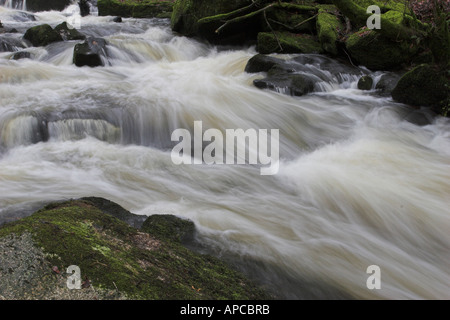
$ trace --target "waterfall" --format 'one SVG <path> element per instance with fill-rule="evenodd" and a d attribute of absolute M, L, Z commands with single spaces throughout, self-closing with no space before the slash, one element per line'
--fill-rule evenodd
<path fill-rule="evenodd" d="M 0 0 L 0 5 L 1 5 L 9 9 L 12 9 L 26 11 L 27 9 L 26 4 L 26 0 L 2 0 L 1 2 Z"/>

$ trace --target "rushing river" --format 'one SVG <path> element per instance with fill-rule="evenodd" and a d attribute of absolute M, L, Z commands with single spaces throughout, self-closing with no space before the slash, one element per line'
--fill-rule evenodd
<path fill-rule="evenodd" d="M 410 109 L 372 91 L 357 90 L 358 74 L 332 75 L 339 63 L 328 59 L 327 70 L 313 62 L 309 68 L 326 79 L 317 85 L 315 93 L 300 98 L 255 88 L 252 82 L 264 75 L 243 72 L 247 62 L 256 52 L 254 48 L 219 48 L 173 34 L 168 20 L 148 19 L 124 19 L 124 23 L 114 23 L 112 17 L 89 16 L 80 18 L 81 32 L 90 36 L 102 37 L 108 42 L 106 67 L 77 67 L 72 64 L 73 50 L 77 41 L 60 42 L 44 47 L 25 47 L 21 38 L 28 27 L 44 23 L 56 26 L 78 11 L 74 5 L 61 12 L 39 12 L 31 16 L 17 10 L 0 7 L 0 19 L 4 25 L 20 32 L 0 35 L 16 50 L 31 52 L 31 59 L 11 60 L 12 52 L 0 52 L 0 223 L 26 216 L 49 201 L 94 196 L 109 198 L 137 215 L 172 214 L 191 219 L 197 224 L 200 239 L 216 254 L 230 260 L 283 298 L 294 299 L 356 298 L 361 299 L 450 299 L 450 121 L 444 118 L 432 119 L 426 112 Z M 280 167 L 278 175 L 262 176 L 257 165 L 174 165 L 171 156 L 171 133 L 178 128 L 193 130 L 194 121 L 203 121 L 203 129 L 279 129 Z M 368 290 L 366 284 L 369 275 L 366 271 L 373 264 L 381 269 L 381 289 Z M 323 57 L 311 55 L 310 61 L 322 61 Z M 376 81 L 382 73 L 373 73 Z"/>

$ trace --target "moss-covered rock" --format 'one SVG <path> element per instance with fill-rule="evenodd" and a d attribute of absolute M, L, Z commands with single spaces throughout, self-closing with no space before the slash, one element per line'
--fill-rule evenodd
<path fill-rule="evenodd" d="M 172 215 L 152 215 L 145 221 L 141 229 L 146 232 L 147 232 L 160 239 L 168 240 L 180 243 L 187 243 L 193 240 L 195 236 L 196 229 L 194 224 L 192 221 L 176 217 Z"/>
<path fill-rule="evenodd" d="M 174 0 L 158 0 L 160 1 L 150 0 L 139 1 L 137 0 L 127 0 L 123 1 L 117 0 L 97 0 L 98 12 L 99 16 L 119 16 L 123 17 L 146 18 L 151 18 L 159 16 L 163 14 L 167 15 L 172 12 L 173 4 Z"/>
<path fill-rule="evenodd" d="M 177 0 L 174 5 L 171 20 L 171 25 L 173 30 L 183 35 L 191 37 L 199 36 L 205 39 L 212 43 L 221 44 L 241 44 L 246 41 L 255 37 L 257 32 L 255 29 L 260 29 L 259 17 L 256 16 L 252 18 L 244 19 L 238 23 L 234 23 L 217 33 L 218 28 L 222 26 L 226 20 L 230 19 L 237 16 L 234 12 L 249 5 L 250 1 L 246 0 L 220 0 L 216 1 L 204 0 Z M 237 15 L 245 15 L 247 12 L 241 12 Z"/>
<path fill-rule="evenodd" d="M 321 10 L 317 18 L 317 26 L 318 38 L 322 46 L 325 51 L 334 55 L 338 55 L 338 49 L 336 44 L 338 40 L 339 35 L 339 31 L 344 29 L 343 25 L 339 18 L 335 15 Z"/>
<path fill-rule="evenodd" d="M 449 70 L 438 70 L 434 67 L 426 64 L 423 64 L 415 68 L 403 75 L 403 77 L 398 81 L 397 85 L 393 91 L 392 96 L 395 101 L 418 107 L 420 106 L 431 107 L 439 114 L 447 116 L 449 111 L 450 101 L 450 89 Z"/>
<path fill-rule="evenodd" d="M 366 29 L 363 29 L 351 35 L 346 42 L 346 46 L 352 58 L 359 64 L 373 70 L 381 70 L 400 69 L 412 59 L 417 52 L 417 48 L 411 47 L 409 43 L 404 41 L 395 42 L 374 31 Z"/>
<path fill-rule="evenodd" d="M 313 36 L 302 34 L 295 34 L 287 32 L 262 32 L 258 34 L 257 41 L 257 51 L 262 54 L 277 53 L 323 53 L 322 47 L 318 41 Z"/>
<path fill-rule="evenodd" d="M 45 46 L 51 43 L 56 42 L 64 40 L 59 33 L 54 30 L 51 26 L 47 24 L 42 24 L 44 25 L 40 25 L 30 28 L 26 32 L 23 38 L 31 42 L 33 46 L 37 47 L 41 46 Z"/>
<path fill-rule="evenodd" d="M 66 7 L 71 4 L 72 0 L 27 0 L 26 2 L 27 10 L 30 11 L 34 12 L 43 11 L 48 11 L 52 10 L 61 11 Z"/>
<path fill-rule="evenodd" d="M 363 90 L 371 90 L 373 85 L 373 81 L 372 77 L 368 76 L 364 76 L 360 78 L 358 82 L 358 89 Z"/>
<path fill-rule="evenodd" d="M 65 272 L 69 266 L 75 265 L 80 268 L 83 285 L 81 290 L 71 290 L 85 298 L 96 299 L 114 299 L 118 298 L 141 299 L 265 299 L 270 298 L 262 290 L 249 281 L 244 276 L 213 257 L 198 254 L 186 248 L 170 235 L 165 237 L 163 229 L 170 231 L 178 228 L 177 219 L 165 220 L 156 230 L 154 226 L 147 229 L 155 234 L 136 229 L 114 217 L 96 206 L 99 200 L 92 201 L 86 199 L 55 203 L 47 206 L 28 217 L 2 226 L 0 230 L 0 275 L 6 273 L 14 278 L 5 285 L 0 285 L 0 296 L 13 299 L 30 299 L 55 297 L 55 288 L 65 293 L 58 298 L 72 298 L 65 287 L 68 276 Z M 29 275 L 14 271 L 11 266 L 21 265 Z M 26 291 L 17 286 L 22 283 L 26 283 Z"/>

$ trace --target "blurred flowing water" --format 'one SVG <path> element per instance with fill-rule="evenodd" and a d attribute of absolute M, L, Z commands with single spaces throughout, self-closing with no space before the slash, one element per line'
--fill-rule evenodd
<path fill-rule="evenodd" d="M 61 12 L 51 11 L 32 14 L 0 6 L 0 19 L 3 24 L 20 32 L 0 35 L 0 40 L 14 44 L 12 50 L 30 52 L 31 59 L 11 60 L 12 52 L 0 52 L 0 222 L 7 222 L 27 215 L 49 201 L 94 196 L 109 198 L 136 214 L 173 214 L 194 220 L 198 228 L 200 240 L 215 254 L 231 261 L 284 299 L 450 299 L 449 247 L 450 239 L 450 124 L 448 119 L 433 119 L 424 111 L 412 110 L 372 91 L 357 90 L 358 77 L 369 72 L 363 69 L 347 73 L 337 61 L 314 55 L 285 55 L 280 57 L 308 66 L 308 74 L 320 78 L 315 93 L 300 97 L 255 88 L 251 82 L 264 76 L 243 72 L 247 62 L 256 52 L 253 48 L 218 48 L 172 34 L 168 20 L 148 19 L 124 19 L 124 23 L 113 23 L 113 17 L 80 16 L 82 34 L 107 39 L 106 67 L 78 68 L 72 64 L 73 48 L 78 41 L 61 42 L 38 48 L 27 46 L 21 38 L 28 27 L 44 23 L 55 26 L 78 12 L 74 5 Z M 275 176 L 261 176 L 258 167 L 253 165 L 173 165 L 171 158 L 171 132 L 179 127 L 193 130 L 194 121 L 203 121 L 203 129 L 280 129 L 280 172 Z M 381 269 L 381 290 L 368 290 L 366 268 L 377 264 Z M 382 73 L 373 73 L 377 80 Z"/>

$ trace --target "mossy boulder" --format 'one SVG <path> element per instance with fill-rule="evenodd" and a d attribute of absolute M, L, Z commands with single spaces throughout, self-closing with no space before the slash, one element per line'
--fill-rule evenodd
<path fill-rule="evenodd" d="M 372 77 L 368 76 L 364 76 L 360 78 L 358 82 L 358 89 L 363 90 L 371 90 L 373 85 L 373 81 Z"/>
<path fill-rule="evenodd" d="M 448 115 L 450 100 L 450 89 L 449 70 L 437 70 L 435 66 L 423 64 L 406 73 L 401 77 L 392 93 L 392 96 L 395 101 L 418 107 L 423 106 L 432 108 L 438 113 L 444 115 Z"/>
<path fill-rule="evenodd" d="M 160 0 L 162 1 L 146 0 L 141 1 L 135 0 L 126 0 L 122 1 L 118 0 L 97 0 L 98 12 L 99 16 L 119 16 L 123 17 L 146 18 L 152 18 L 160 16 L 162 14 L 167 14 L 172 12 L 173 0 Z"/>
<path fill-rule="evenodd" d="M 177 0 L 174 4 L 171 20 L 171 26 L 174 31 L 186 36 L 193 37 L 200 37 L 207 40 L 212 43 L 221 44 L 242 44 L 242 42 L 255 37 L 257 32 L 254 30 L 260 28 L 259 17 L 245 19 L 238 23 L 234 23 L 220 32 L 216 32 L 219 27 L 229 18 L 233 16 L 232 12 L 249 5 L 251 1 L 245 0 L 219 0 L 215 1 L 205 0 Z"/>
<path fill-rule="evenodd" d="M 37 47 L 41 46 L 45 46 L 49 44 L 54 42 L 63 41 L 63 39 L 60 34 L 56 31 L 48 24 L 39 25 L 31 28 L 26 31 L 26 32 L 23 38 L 31 42 L 33 46 Z"/>
<path fill-rule="evenodd" d="M 412 59 L 417 52 L 417 48 L 410 46 L 410 44 L 404 41 L 394 42 L 387 38 L 381 34 L 371 30 L 363 29 L 348 37 L 346 44 L 348 51 L 355 62 L 368 68 L 374 70 L 389 70 L 400 69 Z"/>
<path fill-rule="evenodd" d="M 75 45 L 74 50 L 73 62 L 77 67 L 87 66 L 91 67 L 104 66 L 104 59 L 106 59 L 106 41 L 101 38 L 97 38 L 89 37 L 82 43 Z"/>
<path fill-rule="evenodd" d="M 166 300 L 267 299 L 271 297 L 239 273 L 212 256 L 198 254 L 186 248 L 177 241 L 172 241 L 170 236 L 166 237 L 161 229 L 154 234 L 134 228 L 99 208 L 90 200 L 73 200 L 49 205 L 27 217 L 0 227 L 0 276 L 7 276 L 8 282 L 2 281 L 0 288 L 0 296 L 10 299 L 129 299 Z M 78 266 L 81 273 L 82 286 L 80 290 L 68 290 L 66 284 L 69 276 L 66 272 L 67 268 L 73 265 Z M 175 227 L 169 227 L 169 232 L 174 228 L 178 230 L 175 218 L 171 223 L 165 221 L 165 228 L 175 221 Z M 148 228 L 152 233 L 156 228 Z"/>
<path fill-rule="evenodd" d="M 317 19 L 317 26 L 318 38 L 324 50 L 325 51 L 334 55 L 337 55 L 338 53 L 337 43 L 339 38 L 339 31 L 343 30 L 344 26 L 340 20 L 336 15 L 320 10 Z"/>
<path fill-rule="evenodd" d="M 72 3 L 72 1 L 70 0 L 27 0 L 26 2 L 27 10 L 30 11 L 34 12 L 43 11 L 48 11 L 52 10 L 61 11 L 66 7 Z"/>
<path fill-rule="evenodd" d="M 288 32 L 260 32 L 257 37 L 257 51 L 262 54 L 277 53 L 323 53 L 322 47 L 315 37 L 309 35 L 303 34 L 296 34 Z"/>
<path fill-rule="evenodd" d="M 56 26 L 54 30 L 61 35 L 61 37 L 65 40 L 82 40 L 86 39 L 86 36 L 82 34 L 77 30 L 73 27 L 68 25 L 66 21 Z"/>
<path fill-rule="evenodd" d="M 312 12 L 305 11 L 299 12 L 294 10 L 292 11 L 277 7 L 267 11 L 267 18 L 271 26 L 274 30 L 281 31 L 288 31 L 300 33 L 306 33 L 310 34 L 315 33 L 316 29 L 316 18 L 313 18 L 317 11 L 310 11 Z M 271 31 L 267 24 L 261 23 L 265 27 L 264 31 L 268 32 Z"/>

